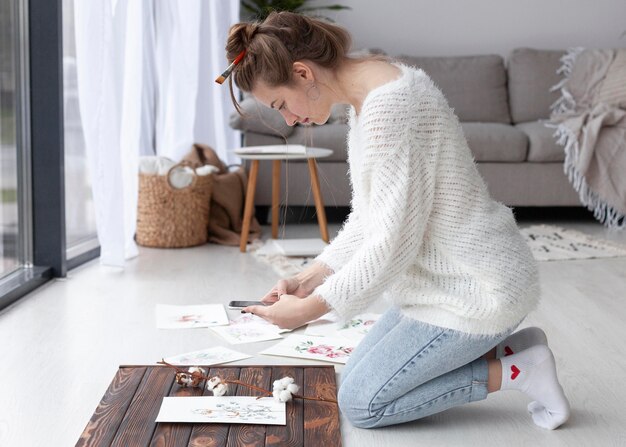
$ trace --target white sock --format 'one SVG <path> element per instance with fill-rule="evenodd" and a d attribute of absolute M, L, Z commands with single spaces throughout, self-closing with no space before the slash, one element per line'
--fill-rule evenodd
<path fill-rule="evenodd" d="M 537 426 L 549 429 L 555 429 L 568 419 L 570 412 L 570 406 L 557 377 L 555 360 L 551 351 L 547 346 L 540 344 L 531 347 L 518 353 L 501 358 L 502 370 L 502 377 L 501 390 L 507 390 L 512 389 L 521 391 L 534 400 L 528 406 L 528 410 Z"/>
<path fill-rule="evenodd" d="M 508 356 L 526 349 L 532 346 L 540 344 L 547 345 L 547 337 L 543 330 L 537 327 L 528 327 L 514 333 L 496 346 L 496 358 Z"/>

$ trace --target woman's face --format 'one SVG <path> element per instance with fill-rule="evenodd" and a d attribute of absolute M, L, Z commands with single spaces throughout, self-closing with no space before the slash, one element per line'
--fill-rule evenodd
<path fill-rule="evenodd" d="M 288 125 L 292 126 L 298 123 L 307 124 L 323 124 L 328 120 L 332 104 L 327 95 L 323 95 L 319 87 L 311 78 L 309 73 L 294 71 L 294 83 L 289 86 L 270 87 L 262 82 L 258 82 L 251 92 L 256 99 L 263 104 L 280 112 Z"/>

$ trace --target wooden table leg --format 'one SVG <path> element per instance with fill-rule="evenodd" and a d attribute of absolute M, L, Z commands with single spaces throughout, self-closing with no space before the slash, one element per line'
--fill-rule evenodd
<path fill-rule="evenodd" d="M 245 201 L 243 222 L 240 243 L 240 252 L 246 252 L 246 249 L 254 205 L 254 198 L 259 165 L 259 160 L 252 160 L 251 168 L 249 176 Z"/>
<path fill-rule="evenodd" d="M 321 237 L 327 244 L 329 241 L 326 216 L 320 189 L 320 185 L 317 170 L 317 165 L 315 159 L 309 157 L 308 163 L 310 174 L 310 178 L 313 192 L 317 215 L 318 222 L 320 229 Z"/>
<path fill-rule="evenodd" d="M 279 210 L 280 190 L 281 166 L 281 160 L 274 160 L 273 163 L 272 186 L 272 213 L 271 217 L 272 221 L 272 238 L 277 240 L 278 236 Z"/>

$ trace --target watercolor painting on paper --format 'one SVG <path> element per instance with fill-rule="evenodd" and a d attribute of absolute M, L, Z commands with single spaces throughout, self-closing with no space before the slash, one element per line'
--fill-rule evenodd
<path fill-rule="evenodd" d="M 165 361 L 174 365 L 184 365 L 189 366 L 202 365 L 204 366 L 220 364 L 251 358 L 252 356 L 223 347 L 215 347 L 191 352 L 165 358 Z"/>
<path fill-rule="evenodd" d="M 258 316 L 248 313 L 243 315 L 230 321 L 230 325 L 263 325 L 272 327 L 275 331 L 279 333 L 290 332 L 290 329 L 282 329 L 277 326 Z"/>
<path fill-rule="evenodd" d="M 336 363 L 345 364 L 350 356 L 356 345 L 355 341 L 345 338 L 340 338 L 320 337 L 294 334 L 285 338 L 284 340 L 269 348 L 260 352 L 260 354 L 311 359 Z"/>
<path fill-rule="evenodd" d="M 264 341 L 282 338 L 276 326 L 268 324 L 232 324 L 228 326 L 211 327 L 211 330 L 219 335 L 225 340 L 231 344 L 240 344 Z"/>
<path fill-rule="evenodd" d="M 277 402 L 271 397 L 265 397 L 259 398 L 251 396 L 193 396 L 189 397 L 164 397 L 156 422 L 208 423 L 260 424 L 277 425 L 286 425 L 286 407 L 284 402 Z"/>
<path fill-rule="evenodd" d="M 381 316 L 381 314 L 371 313 L 364 313 L 356 316 L 346 321 L 339 321 L 331 318 L 327 319 L 323 318 L 313 322 L 308 325 L 304 333 L 308 335 L 330 337 L 344 337 L 355 341 L 360 342 L 370 330 Z"/>
<path fill-rule="evenodd" d="M 158 304 L 156 307 L 156 314 L 157 328 L 164 329 L 180 329 L 209 327 L 221 325 L 228 325 L 229 323 L 227 315 L 223 305 L 219 304 L 179 306 L 173 305 L 164 305 Z"/>

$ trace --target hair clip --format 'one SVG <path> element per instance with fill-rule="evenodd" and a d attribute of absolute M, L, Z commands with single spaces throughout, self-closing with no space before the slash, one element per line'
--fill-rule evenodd
<path fill-rule="evenodd" d="M 229 77 L 233 70 L 236 65 L 241 61 L 244 56 L 246 52 L 245 48 L 237 56 L 225 71 L 219 76 L 217 78 L 215 81 L 219 84 L 223 84 L 224 81 Z"/>

